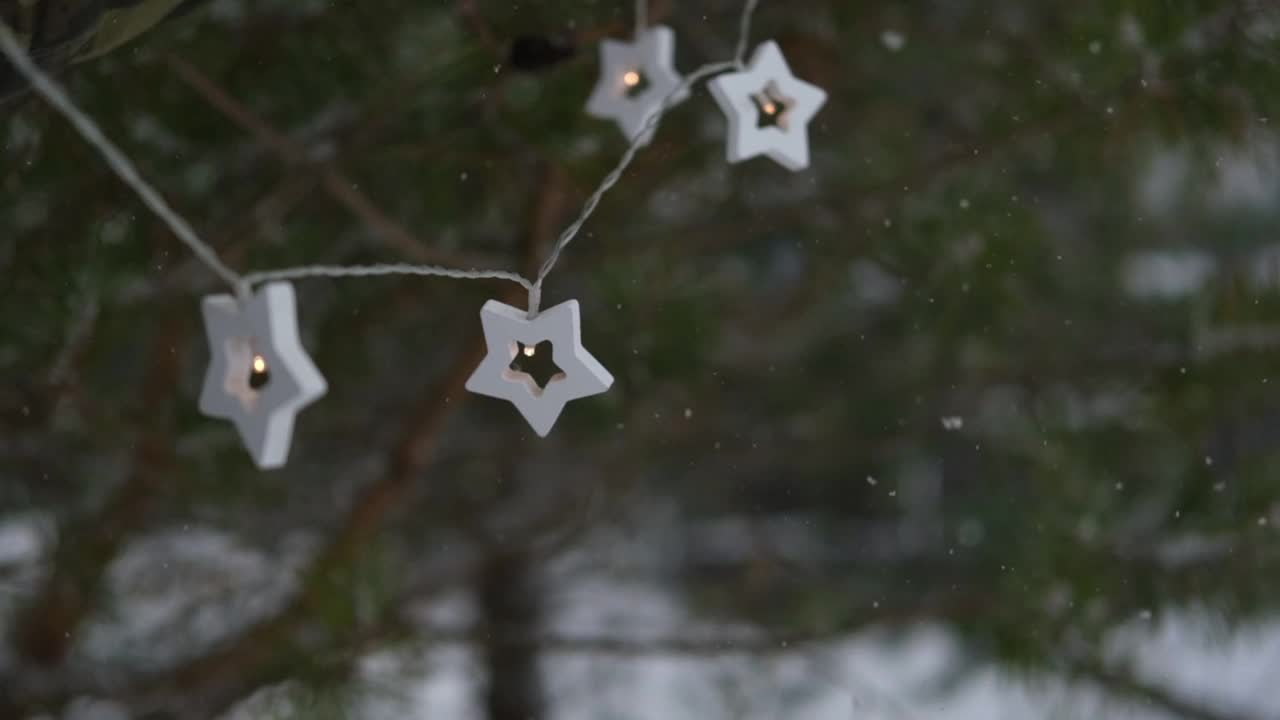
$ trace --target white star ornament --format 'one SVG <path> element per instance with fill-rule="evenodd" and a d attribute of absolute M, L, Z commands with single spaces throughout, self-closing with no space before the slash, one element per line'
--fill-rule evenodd
<path fill-rule="evenodd" d="M 633 43 L 607 39 L 600 43 L 600 75 L 586 106 L 587 112 L 594 117 L 614 120 L 629 141 L 635 140 L 651 117 L 659 112 L 665 99 L 680 86 L 682 79 L 674 64 L 674 33 L 669 27 L 653 26 L 639 33 Z M 672 105 L 684 101 L 690 94 L 685 87 L 672 101 Z M 640 142 L 642 146 L 651 143 L 654 133 L 651 128 Z"/>
<path fill-rule="evenodd" d="M 296 414 L 328 391 L 326 382 L 304 349 L 299 336 L 294 286 L 286 282 L 273 282 L 262 287 L 242 304 L 230 295 L 206 296 L 201 306 L 211 357 L 199 401 L 199 411 L 208 416 L 231 421 L 259 469 L 273 469 L 283 466 L 288 456 Z"/>
<path fill-rule="evenodd" d="M 808 124 L 826 102 L 827 94 L 820 88 L 797 78 L 793 75 L 778 45 L 772 40 L 758 46 L 746 68 L 742 71 L 722 74 L 709 81 L 709 90 L 728 118 L 727 156 L 730 163 L 736 163 L 764 154 L 792 171 L 801 171 L 809 166 Z"/>
<path fill-rule="evenodd" d="M 474 393 L 509 401 L 516 407 L 539 436 L 546 437 L 569 401 L 605 392 L 613 384 L 613 377 L 583 346 L 581 342 L 579 308 L 576 300 L 566 301 L 529 319 L 525 311 L 491 299 L 481 309 L 481 319 L 488 353 L 466 383 L 466 389 Z M 545 352 L 547 342 L 556 371 L 543 385 L 531 374 L 516 367 L 539 352 Z"/>

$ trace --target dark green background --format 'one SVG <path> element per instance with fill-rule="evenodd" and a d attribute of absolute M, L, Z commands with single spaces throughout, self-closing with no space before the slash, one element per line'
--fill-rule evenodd
<path fill-rule="evenodd" d="M 212 717 L 260 687 L 284 683 L 340 716 L 355 657 L 378 648 L 429 649 L 442 642 L 473 644 L 484 666 L 484 707 L 491 720 L 542 718 L 552 705 L 533 668 L 547 645 L 580 643 L 582 652 L 713 652 L 715 647 L 620 648 L 608 638 L 559 638 L 546 629 L 551 564 L 627 528 L 662 561 L 644 571 L 705 619 L 754 623 L 764 639 L 722 644 L 751 654 L 879 627 L 943 621 L 962 638 L 973 662 L 1077 680 L 1181 718 L 1251 718 L 1106 661 L 1101 641 L 1135 616 L 1192 608 L 1229 626 L 1274 616 L 1279 599 L 1280 315 L 1273 246 L 1280 217 L 1278 10 L 1272 2 L 951 0 L 947 2 L 762 1 L 751 40 L 777 39 L 797 75 L 826 89 L 830 99 L 810 128 L 813 167 L 795 175 L 766 160 L 726 164 L 723 117 L 703 87 L 672 113 L 548 280 L 544 305 L 579 299 L 585 344 L 617 378 L 608 394 L 571 404 L 548 439 L 537 439 L 510 405 L 460 390 L 474 362 L 481 304 L 512 289 L 500 283 L 403 278 L 297 282 L 303 336 L 331 390 L 299 417 L 288 469 L 256 472 L 228 424 L 199 416 L 195 403 L 206 360 L 198 298 L 223 289 L 42 101 L 27 94 L 0 109 L 0 521 L 36 523 L 43 541 L 37 558 L 0 566 L 6 649 L 0 656 L 0 717 L 24 717 L 83 696 L 114 699 L 140 718 Z M 199 3 L 98 59 L 64 64 L 38 47 L 77 101 L 235 268 L 257 270 L 298 264 L 424 261 L 521 270 L 535 264 L 625 148 L 616 127 L 585 115 L 600 38 L 628 34 L 630 2 L 276 2 Z M 92 646 L 90 633 L 161 590 L 111 582 L 125 557 L 146 564 L 146 539 L 217 532 L 261 553 L 290 586 L 269 590 L 232 572 L 163 638 Z M 733 56 L 737 2 L 655 3 L 652 13 L 676 30 L 681 69 Z M 456 589 L 475 599 L 476 625 L 461 630 L 424 627 L 404 610 Z M 1168 264 L 1192 270 L 1177 293 L 1134 292 Z M 86 12 L 85 34 L 111 3 L 49 3 Z M 197 582 L 175 571 L 155 581 L 179 591 Z M 618 568 L 588 560 L 582 575 L 607 578 Z M 728 545 L 707 540 L 725 524 L 741 530 Z"/>

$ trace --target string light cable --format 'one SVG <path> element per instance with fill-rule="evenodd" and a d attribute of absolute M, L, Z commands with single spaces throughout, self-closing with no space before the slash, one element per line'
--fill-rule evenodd
<path fill-rule="evenodd" d="M 617 164 L 588 198 L 580 214 L 560 235 L 555 246 L 533 280 L 511 271 L 452 268 L 440 265 L 399 263 L 343 266 L 302 266 L 241 274 L 230 268 L 178 212 L 172 209 L 156 190 L 146 182 L 128 157 L 104 134 L 96 123 L 73 103 L 67 93 L 31 59 L 11 28 L 0 19 L 0 49 L 16 69 L 49 104 L 66 118 L 83 139 L 98 151 L 108 166 L 170 229 L 207 267 L 230 285 L 240 299 L 246 298 L 256 284 L 270 281 L 324 277 L 335 278 L 398 275 L 432 276 L 464 280 L 504 280 L 516 283 L 530 293 L 529 318 L 538 314 L 543 281 L 554 267 L 563 251 L 590 218 L 605 194 L 614 187 L 633 161 L 643 144 L 635 140 L 627 147 Z M 738 53 L 734 61 L 709 63 L 692 72 L 676 91 L 669 93 L 646 126 L 647 131 L 655 130 L 663 115 L 673 105 L 672 98 L 703 78 L 741 66 L 741 57 L 748 41 L 746 35 L 759 0 L 746 0 L 740 22 Z M 636 31 L 648 26 L 647 0 L 636 0 Z"/>
<path fill-rule="evenodd" d="M 635 5 L 636 47 L 641 47 L 645 38 L 656 37 L 663 41 L 644 49 L 662 55 L 670 76 L 659 93 L 629 100 L 639 104 L 643 123 L 633 123 L 626 150 L 587 199 L 576 217 L 560 234 L 534 277 L 499 269 L 461 269 L 432 264 L 307 265 L 240 274 L 227 265 L 207 242 L 146 182 L 131 161 L 70 98 L 65 90 L 33 61 L 10 27 L 0 20 L 0 50 L 37 93 L 66 118 L 76 132 L 99 153 L 107 165 L 202 263 L 228 284 L 234 294 L 205 297 L 202 307 L 212 358 L 199 405 L 205 414 L 233 421 L 260 468 L 279 467 L 287 455 L 295 413 L 328 390 L 298 338 L 295 296 L 290 279 L 389 276 L 422 276 L 466 280 L 502 280 L 519 284 L 528 294 L 527 308 L 521 310 L 492 300 L 480 311 L 490 352 L 467 383 L 467 390 L 511 401 L 540 435 L 546 435 L 568 401 L 605 391 L 614 378 L 581 345 L 577 301 L 571 300 L 544 311 L 541 307 L 542 287 L 564 252 L 655 133 L 666 112 L 687 97 L 693 85 L 715 75 L 709 87 L 728 115 L 730 128 L 729 161 L 735 162 L 748 156 L 736 148 L 744 143 L 742 117 L 758 111 L 748 104 L 766 83 L 783 91 L 800 90 L 773 42 L 762 44 L 748 65 L 746 55 L 753 18 L 760 0 L 744 0 L 733 59 L 707 63 L 675 81 L 670 28 L 650 26 L 647 0 L 637 0 Z M 774 132 L 746 138 L 747 145 L 795 170 L 807 165 L 807 138 L 779 122 Z M 553 354 L 559 373 L 542 386 L 516 365 L 554 337 Z M 622 92 L 639 83 L 635 68 L 601 80 Z M 803 142 L 802 156 L 770 146 Z M 806 111 L 815 113 L 820 100 Z"/>

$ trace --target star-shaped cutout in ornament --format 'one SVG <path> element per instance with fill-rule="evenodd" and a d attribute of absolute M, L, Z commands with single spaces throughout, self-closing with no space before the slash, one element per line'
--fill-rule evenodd
<path fill-rule="evenodd" d="M 775 81 L 771 81 L 762 91 L 751 96 L 752 101 L 757 111 L 756 128 L 777 127 L 784 131 L 789 130 L 791 118 L 791 110 L 795 104 L 794 99 L 784 96 Z"/>
<path fill-rule="evenodd" d="M 525 311 L 491 299 L 481 310 L 481 319 L 488 353 L 466 383 L 466 389 L 475 393 L 509 401 L 514 404 L 538 435 L 546 437 L 569 401 L 605 392 L 612 385 L 613 377 L 581 344 L 579 308 L 577 300 L 566 301 L 529 319 Z"/>
<path fill-rule="evenodd" d="M 550 340 L 528 345 L 517 341 L 517 351 L 504 376 L 507 380 L 523 381 L 534 396 L 540 395 L 549 383 L 565 378 L 563 370 L 554 361 L 554 347 Z"/>
<path fill-rule="evenodd" d="M 302 346 L 298 330 L 295 294 L 291 283 L 275 282 L 264 286 L 242 304 L 229 294 L 205 297 L 201 306 L 211 357 L 199 401 L 200 411 L 209 416 L 232 421 L 258 468 L 269 469 L 283 466 L 288 456 L 296 413 L 327 392 L 327 384 Z"/>
<path fill-rule="evenodd" d="M 769 40 L 756 49 L 746 69 L 740 72 L 727 73 L 714 78 L 708 84 L 713 96 L 727 116 L 729 122 L 727 152 L 728 161 L 736 163 L 764 154 L 793 172 L 809 166 L 808 124 L 826 102 L 827 94 L 821 88 L 796 78 L 791 72 L 777 44 Z"/>
<path fill-rule="evenodd" d="M 600 76 L 585 109 L 594 117 L 614 120 L 629 141 L 633 141 L 645 128 L 651 117 L 659 111 L 667 97 L 681 85 L 682 79 L 674 65 L 674 32 L 666 26 L 652 26 L 638 33 L 634 43 L 605 39 L 600 43 Z M 682 102 L 690 95 L 685 87 L 671 101 L 672 105 Z M 639 142 L 645 146 L 652 140 L 654 133 L 652 127 Z"/>

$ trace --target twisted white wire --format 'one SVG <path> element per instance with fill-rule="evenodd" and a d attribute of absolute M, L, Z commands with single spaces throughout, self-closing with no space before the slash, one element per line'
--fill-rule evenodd
<path fill-rule="evenodd" d="M 572 241 L 595 210 L 603 196 L 618 182 L 644 143 L 645 137 L 655 130 L 664 115 L 675 103 L 677 97 L 694 83 L 708 76 L 743 66 L 750 33 L 752 17 L 758 6 L 759 0 L 745 0 L 739 24 L 739 35 L 734 59 L 730 61 L 705 64 L 687 75 L 679 85 L 665 97 L 655 113 L 648 118 L 642 128 L 636 134 L 617 164 L 588 198 L 580 214 L 562 233 L 553 249 L 541 267 L 530 291 L 529 317 L 537 315 L 543 282 L 558 261 L 563 251 Z M 644 0 L 637 0 L 637 17 L 639 18 Z"/>
<path fill-rule="evenodd" d="M 676 102 L 677 97 L 695 83 L 708 76 L 743 66 L 751 25 L 759 0 L 745 0 L 740 21 L 735 57 L 730 61 L 705 64 L 689 74 L 670 92 L 636 135 L 617 163 L 588 198 L 576 219 L 564 230 L 533 281 L 513 272 L 498 270 L 463 270 L 436 265 L 390 264 L 355 266 L 310 265 L 250 273 L 242 276 L 225 265 L 210 246 L 144 181 L 130 162 L 103 134 L 94 122 L 76 107 L 52 79 L 32 62 L 7 25 L 0 21 L 0 49 L 43 97 L 66 117 L 83 138 L 97 149 L 112 169 L 204 264 L 225 280 L 243 297 L 254 284 L 268 281 L 320 277 L 330 278 L 399 275 L 429 276 L 471 280 L 498 279 L 517 283 L 529 292 L 529 316 L 535 316 L 539 309 L 543 282 L 554 267 L 564 251 L 595 211 L 604 195 L 617 184 L 643 145 L 645 137 L 655 131 L 663 116 Z M 648 23 L 648 0 L 636 0 L 636 28 L 639 33 Z"/>
<path fill-rule="evenodd" d="M 758 5 L 759 0 L 746 0 L 739 24 L 739 32 L 734 60 L 736 67 L 740 68 L 744 66 L 747 49 L 749 42 L 752 20 Z"/>
<path fill-rule="evenodd" d="M 670 93 L 665 97 L 658 110 L 647 119 L 643 127 L 639 130 L 613 170 L 604 178 L 600 185 L 588 198 L 578 217 L 563 231 L 551 253 L 544 262 L 534 283 L 539 288 L 558 260 L 562 252 L 575 237 L 595 210 L 603 196 L 617 183 L 644 143 L 645 136 L 656 128 L 665 113 L 676 101 L 677 96 L 690 86 L 704 77 L 735 68 L 734 62 L 719 62 L 705 65 L 692 72 Z"/>
<path fill-rule="evenodd" d="M 337 278 L 344 277 L 363 277 L 393 275 L 407 275 L 430 276 L 472 280 L 489 279 L 499 279 L 514 282 L 527 289 L 532 289 L 533 284 L 521 275 L 513 272 L 498 270 L 463 270 L 431 265 L 418 265 L 400 263 L 357 266 L 327 266 L 323 265 L 303 266 L 251 273 L 244 276 L 245 281 L 252 284 L 277 280 L 284 280 L 317 277 Z"/>

